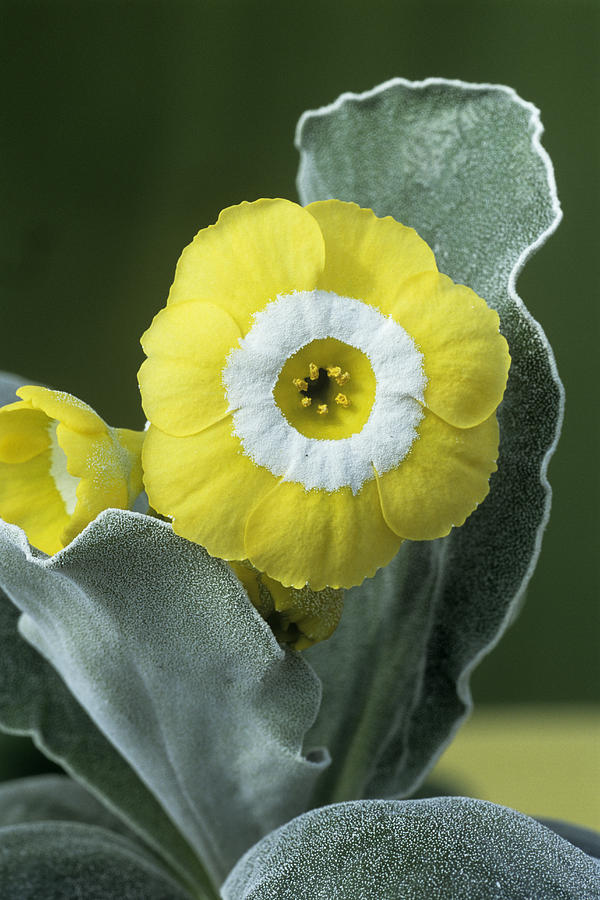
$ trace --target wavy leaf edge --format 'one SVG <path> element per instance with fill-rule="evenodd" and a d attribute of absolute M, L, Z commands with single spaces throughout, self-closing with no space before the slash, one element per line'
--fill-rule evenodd
<path fill-rule="evenodd" d="M 551 223 L 528 245 L 522 250 L 510 272 L 507 287 L 509 298 L 523 316 L 537 332 L 546 350 L 551 374 L 559 394 L 559 406 L 554 437 L 543 458 L 540 470 L 540 482 L 545 494 L 544 513 L 536 532 L 534 550 L 518 590 L 509 605 L 503 622 L 493 639 L 479 650 L 464 668 L 456 682 L 456 695 L 465 707 L 464 713 L 456 719 L 445 742 L 440 745 L 420 774 L 402 796 L 408 796 L 414 792 L 432 770 L 472 711 L 473 701 L 470 683 L 471 675 L 482 659 L 492 651 L 520 611 L 526 590 L 535 570 L 541 550 L 543 536 L 550 517 L 552 490 L 548 477 L 549 464 L 558 444 L 564 420 L 565 390 L 559 375 L 554 352 L 542 326 L 529 311 L 516 289 L 517 278 L 528 261 L 556 230 L 562 219 L 563 213 L 558 196 L 553 163 L 541 140 L 544 131 L 539 108 L 529 101 L 523 100 L 515 90 L 507 85 L 484 82 L 472 82 L 435 76 L 420 80 L 412 80 L 396 76 L 368 90 L 361 92 L 344 91 L 334 102 L 303 112 L 296 125 L 294 144 L 300 155 L 296 184 L 299 195 L 306 159 L 302 146 L 302 133 L 307 120 L 327 117 L 349 103 L 359 105 L 397 86 L 417 91 L 436 86 L 445 86 L 473 92 L 496 91 L 503 93 L 529 113 L 529 125 L 531 132 L 531 148 L 544 164 L 553 217 Z M 447 545 L 441 539 L 440 564 L 442 566 Z"/>

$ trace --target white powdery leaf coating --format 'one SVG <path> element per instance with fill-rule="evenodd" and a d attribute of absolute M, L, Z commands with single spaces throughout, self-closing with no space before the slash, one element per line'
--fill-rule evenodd
<path fill-rule="evenodd" d="M 540 325 L 532 319 L 516 291 L 517 276 L 530 256 L 555 230 L 561 218 L 552 165 L 540 141 L 542 130 L 539 111 L 507 87 L 434 78 L 419 83 L 397 78 L 362 94 L 345 94 L 329 106 L 304 114 L 297 125 L 296 144 L 301 153 L 298 186 L 302 204 L 333 198 L 353 202 L 414 228 L 433 250 L 439 269 L 456 283 L 468 285 L 497 312 L 512 356 L 507 388 L 498 411 L 500 439 L 498 470 L 491 476 L 488 496 L 462 526 L 435 543 L 405 542 L 394 565 L 349 592 L 341 624 L 324 652 L 316 645 L 308 656 L 323 682 L 323 704 L 312 738 L 329 746 L 334 762 L 322 780 L 318 801 L 405 795 L 415 789 L 471 708 L 469 676 L 481 658 L 494 646 L 518 611 L 537 560 L 551 505 L 547 469 L 560 433 L 565 402 L 552 351 Z M 372 609 L 371 622 L 365 627 L 364 605 Z"/>
<path fill-rule="evenodd" d="M 5 733 L 30 736 L 39 748 L 77 780 L 70 783 L 72 789 L 60 791 L 62 812 L 55 807 L 52 815 L 43 815 L 38 779 L 25 779 L 31 790 L 31 804 L 24 796 L 22 781 L 10 782 L 0 787 L 0 825 L 13 824 L 9 819 L 11 808 L 9 784 L 19 793 L 18 813 L 22 822 L 29 807 L 37 822 L 45 818 L 75 820 L 72 790 L 80 783 L 101 800 L 105 811 L 103 819 L 96 818 L 96 824 L 115 829 L 109 809 L 134 832 L 188 882 L 201 890 L 211 883 L 200 862 L 158 802 L 128 764 L 88 716 L 50 664 L 20 636 L 18 631 L 19 611 L 0 590 L 0 726 Z"/>
<path fill-rule="evenodd" d="M 58 900 L 74 900 L 81 897 L 91 900 L 192 900 L 192 896 L 173 880 L 170 874 L 157 865 L 155 858 L 123 836 L 99 827 L 64 821 L 55 821 L 0 828 L 0 895 L 7 900 L 37 900 L 43 898 Z"/>
<path fill-rule="evenodd" d="M 304 809 L 317 777 L 329 760 L 325 753 L 302 755 L 302 739 L 316 716 L 321 693 L 317 678 L 301 657 L 281 649 L 228 566 L 199 547 L 175 535 L 167 524 L 129 511 L 106 510 L 64 550 L 49 559 L 32 554 L 22 529 L 0 522 L 0 586 L 21 611 L 20 633 L 52 664 L 78 702 L 160 802 L 218 884 L 246 848 L 275 827 Z"/>
<path fill-rule="evenodd" d="M 245 453 L 254 461 L 285 481 L 299 482 L 308 490 L 316 488 L 332 492 L 348 485 L 356 495 L 365 482 L 374 478 L 374 468 L 382 474 L 397 466 L 408 453 L 417 436 L 417 427 L 423 416 L 421 405 L 427 381 L 423 367 L 423 357 L 410 336 L 398 323 L 362 301 L 319 290 L 281 295 L 256 315 L 251 329 L 229 356 L 223 375 L 230 410 L 234 411 L 234 430 L 240 439 Z M 287 420 L 274 400 L 273 391 L 286 360 L 313 340 L 334 338 L 359 350 L 369 359 L 376 380 L 376 394 L 371 414 L 360 432 L 339 440 L 308 438 L 298 432 Z"/>
<path fill-rule="evenodd" d="M 63 775 L 47 774 L 10 780 L 0 784 L 0 828 L 15 825 L 38 823 L 44 821 L 67 821 L 98 826 L 108 830 L 123 834 L 135 843 L 137 839 L 118 817 L 114 815 L 78 782 Z"/>
<path fill-rule="evenodd" d="M 504 807 L 476 799 L 447 797 L 412 801 L 361 801 L 330 806 L 308 812 L 269 835 L 242 858 L 221 889 L 224 900 L 347 900 L 492 900 L 593 900 L 600 897 L 600 866 L 595 860 L 531 818 Z"/>

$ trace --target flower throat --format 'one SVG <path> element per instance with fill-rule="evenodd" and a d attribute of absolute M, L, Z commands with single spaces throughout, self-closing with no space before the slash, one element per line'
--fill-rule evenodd
<path fill-rule="evenodd" d="M 300 402 L 302 407 L 307 408 L 315 403 L 317 415 L 326 415 L 329 411 L 329 405 L 331 401 L 332 380 L 339 386 L 346 384 L 350 379 L 350 375 L 347 371 L 343 373 L 340 366 L 320 367 L 311 361 L 309 365 L 309 374 L 302 379 L 296 378 L 292 379 L 294 385 L 298 390 L 301 397 Z M 335 403 L 345 408 L 351 404 L 346 394 L 338 391 L 334 399 Z"/>

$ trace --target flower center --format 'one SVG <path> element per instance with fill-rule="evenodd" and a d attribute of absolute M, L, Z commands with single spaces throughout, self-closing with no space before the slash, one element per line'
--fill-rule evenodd
<path fill-rule="evenodd" d="M 287 481 L 301 483 L 307 491 L 314 488 L 332 491 L 348 486 L 356 494 L 365 482 L 394 468 L 409 452 L 418 435 L 416 430 L 423 416 L 421 405 L 427 380 L 423 367 L 423 357 L 410 336 L 397 322 L 362 301 L 318 290 L 280 295 L 256 315 L 250 331 L 230 353 L 223 371 L 223 381 L 233 420 L 233 432 L 240 439 L 241 451 L 255 463 Z M 349 402 L 335 402 L 339 393 Z M 344 384 L 338 384 L 335 377 L 344 377 Z M 324 405 L 328 411 L 317 412 Z"/>
<path fill-rule="evenodd" d="M 330 379 L 334 380 L 339 387 L 345 384 L 350 380 L 350 374 L 342 371 L 341 366 L 331 366 L 326 369 L 317 367 L 312 361 L 309 365 L 309 374 L 302 379 L 294 378 L 293 383 L 301 395 L 300 404 L 306 408 L 312 405 L 316 400 L 316 413 L 323 416 L 328 413 L 330 400 L 329 395 Z M 334 402 L 346 408 L 351 404 L 346 394 L 339 391 L 335 395 Z"/>
<path fill-rule="evenodd" d="M 375 399 L 376 379 L 366 354 L 355 347 L 331 337 L 311 341 L 287 359 L 280 373 L 273 392 L 275 402 L 291 426 L 306 437 L 333 440 L 343 439 L 359 432 L 368 419 Z"/>

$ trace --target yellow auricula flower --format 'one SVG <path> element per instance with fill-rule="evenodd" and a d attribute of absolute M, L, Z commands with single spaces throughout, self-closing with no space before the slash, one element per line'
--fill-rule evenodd
<path fill-rule="evenodd" d="M 86 404 L 69 394 L 37 386 L 23 386 L 16 391 L 21 400 L 0 408 L 0 517 L 23 528 L 31 544 L 51 555 L 64 547 L 103 510 L 110 507 L 131 508 L 142 489 L 141 450 L 144 436 L 142 432 L 111 428 Z"/>
<path fill-rule="evenodd" d="M 141 339 L 147 358 L 138 373 L 143 405 L 150 424 L 143 451 L 145 485 L 152 507 L 172 519 L 174 531 L 227 560 L 247 560 L 266 576 L 297 590 L 352 587 L 390 561 L 404 539 L 425 540 L 441 537 L 463 522 L 487 494 L 498 451 L 496 409 L 504 393 L 510 359 L 497 314 L 475 293 L 438 272 L 432 251 L 414 230 L 353 204 L 332 200 L 302 206 L 280 199 L 239 204 L 222 212 L 217 224 L 201 231 L 181 255 L 167 304 Z"/>

